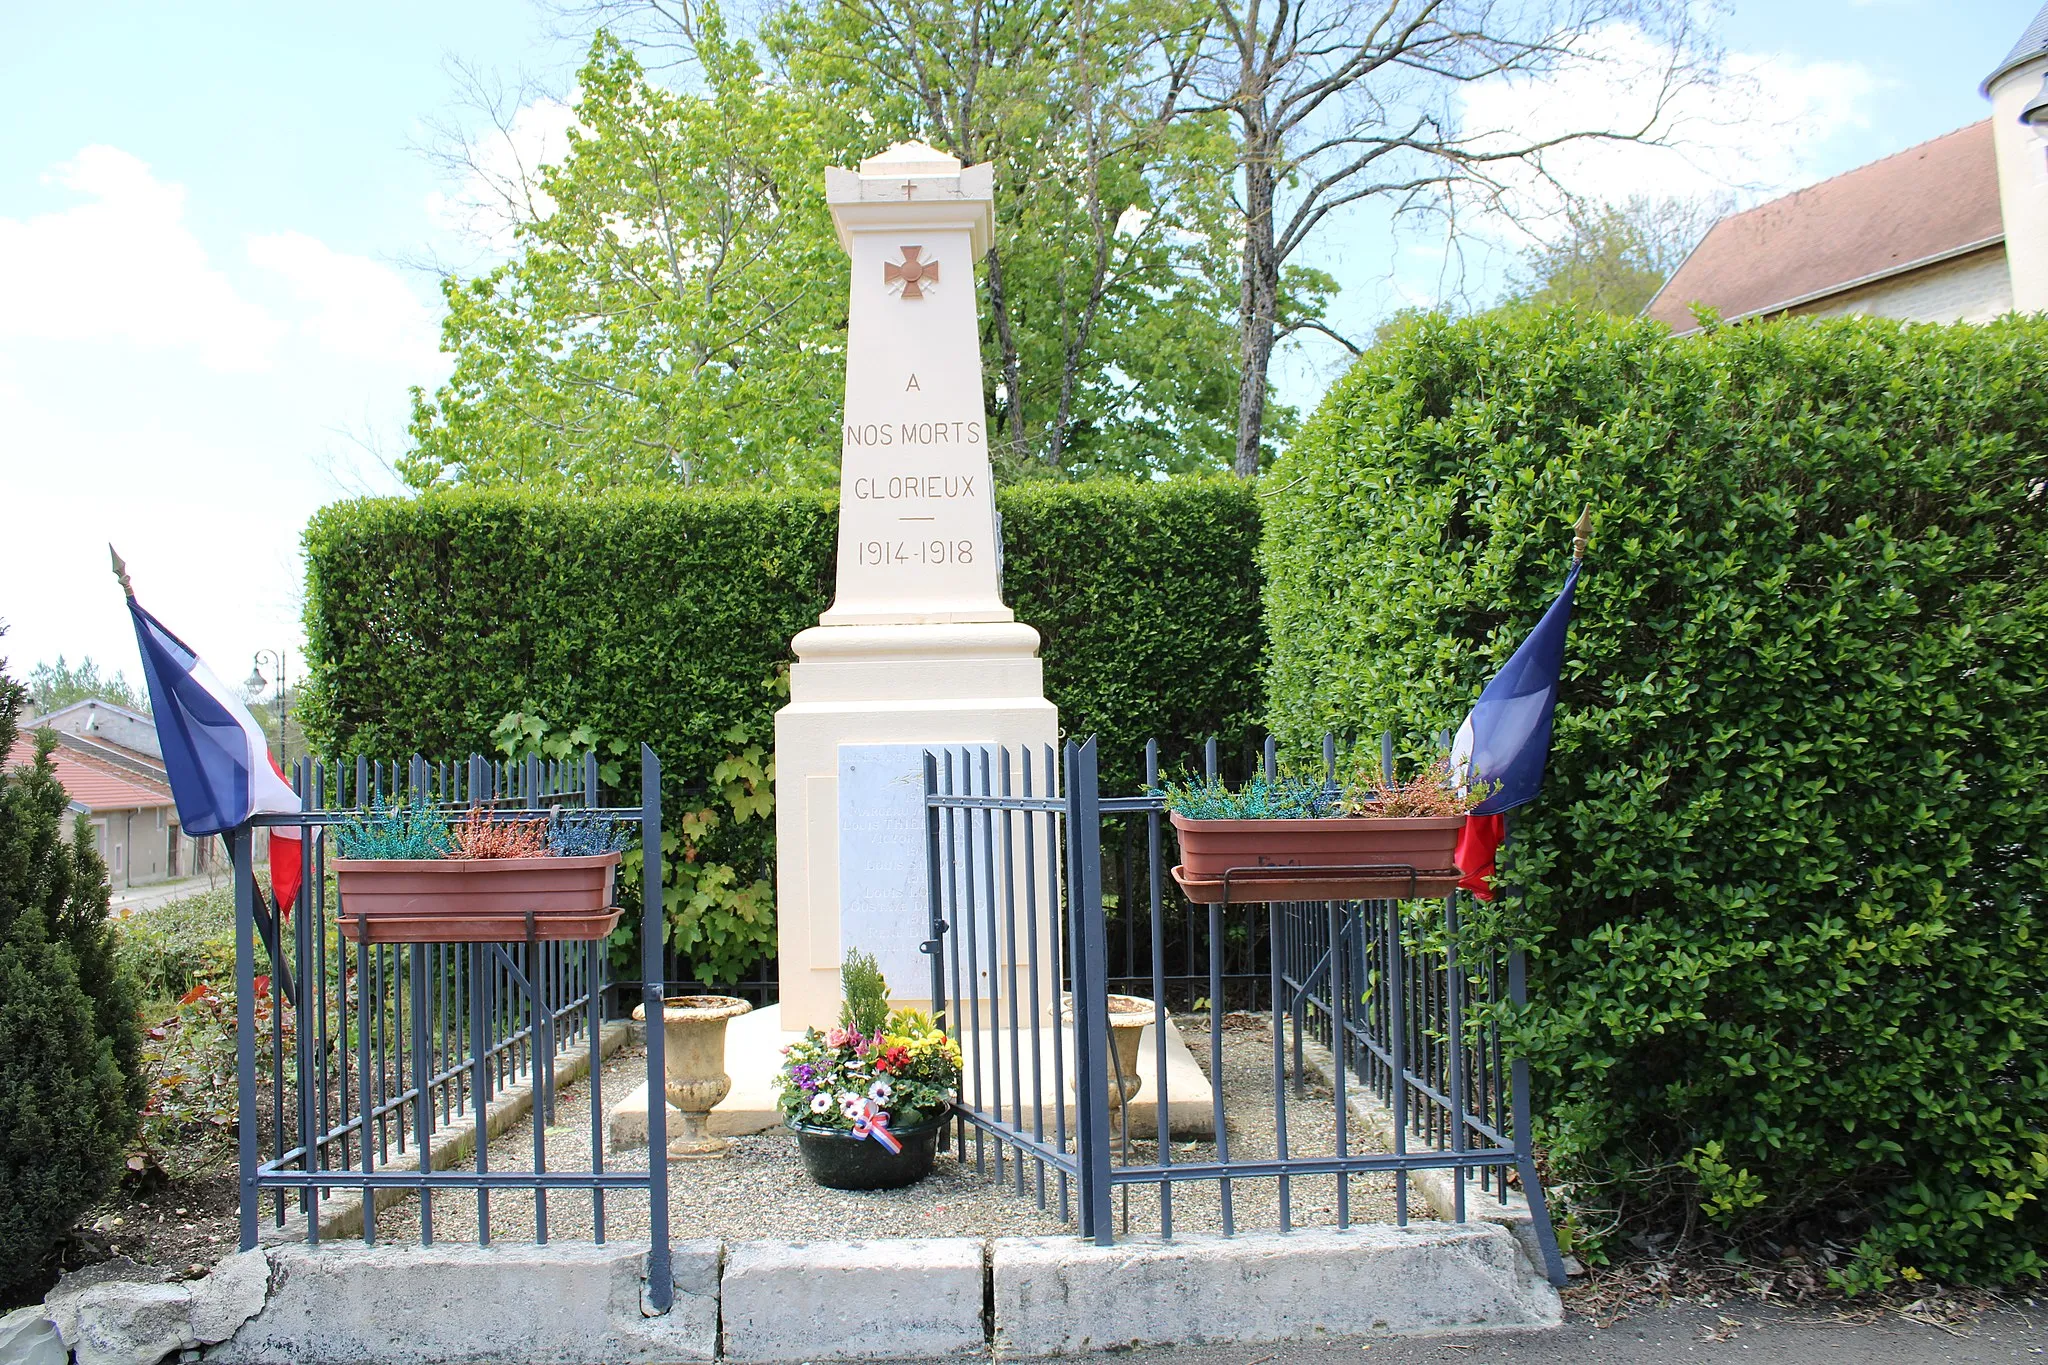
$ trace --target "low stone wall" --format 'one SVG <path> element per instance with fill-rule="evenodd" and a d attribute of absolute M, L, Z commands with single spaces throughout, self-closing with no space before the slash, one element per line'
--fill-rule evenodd
<path fill-rule="evenodd" d="M 1329 1337 L 1548 1327 L 1562 1318 L 1559 1298 L 1522 1257 L 1509 1230 L 1492 1223 L 1422 1223 L 1245 1236 L 1136 1240 L 1101 1248 L 1075 1237 L 918 1239 L 805 1243 L 687 1241 L 673 1247 L 674 1307 L 656 1317 L 646 1299 L 645 1244 L 279 1246 L 238 1253 L 202 1279 L 171 1283 L 79 1277 L 60 1285 L 42 1306 L 0 1318 L 0 1360 L 61 1365 L 68 1350 L 80 1365 L 151 1365 L 179 1355 L 232 1365 L 398 1365 L 473 1365 L 516 1359 L 529 1365 L 630 1365 L 660 1361 L 764 1362 L 1067 1355 L 1153 1344 L 1270 1343 Z"/>

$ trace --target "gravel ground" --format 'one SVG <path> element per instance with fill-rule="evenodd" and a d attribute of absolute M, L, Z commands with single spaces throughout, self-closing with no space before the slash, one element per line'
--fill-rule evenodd
<path fill-rule="evenodd" d="M 1224 1017 L 1223 1085 L 1231 1160 L 1267 1159 L 1280 1155 L 1272 1092 L 1273 1038 L 1268 1017 L 1233 1013 Z M 1327 1156 L 1337 1154 L 1336 1111 L 1331 1089 L 1312 1080 L 1304 1097 L 1290 1090 L 1285 1107 L 1289 1156 Z M 1274 1178 L 1234 1180 L 1231 1184 L 1232 1223 L 1238 1232 L 1279 1230 L 1281 1209 L 1280 1182 Z M 1176 1182 L 1170 1196 L 1174 1232 L 1223 1232 L 1220 1183 L 1213 1181 Z M 1288 1205 L 1292 1227 L 1338 1226 L 1339 1182 L 1335 1176 L 1289 1178 Z M 1393 1176 L 1368 1175 L 1345 1178 L 1346 1222 L 1393 1222 L 1395 1217 Z M 1119 1188 L 1115 1205 L 1119 1231 L 1144 1234 L 1160 1232 L 1160 1195 L 1158 1185 Z M 1209 1073 L 1210 1047 L 1207 1015 L 1179 1016 L 1175 1022 L 1205 1075 Z M 1217 1156 L 1214 1142 L 1173 1142 L 1169 1160 L 1175 1163 L 1208 1162 Z M 1133 1132 L 1126 1164 L 1120 1142 L 1114 1160 L 1119 1164 L 1149 1165 L 1157 1163 L 1157 1141 L 1139 1141 Z M 1345 1147 L 1350 1154 L 1385 1150 L 1350 1124 Z"/>
<path fill-rule="evenodd" d="M 1016 1193 L 1014 1162 L 1005 1159 L 1003 1184 L 994 1182 L 994 1144 L 982 1150 L 986 1175 L 977 1172 L 975 1142 L 968 1138 L 965 1162 L 942 1150 L 931 1179 L 904 1190 L 858 1193 L 814 1187 L 804 1173 L 793 1135 L 776 1130 L 732 1139 L 727 1158 L 670 1163 L 671 1225 L 673 1236 L 802 1240 L 887 1236 L 980 1236 L 1049 1234 L 1072 1230 L 1058 1218 L 1056 1177 L 1047 1178 L 1048 1210 L 1036 1207 L 1036 1167 L 1026 1166 L 1026 1194 Z M 1271 1089 L 1272 1036 L 1264 1019 L 1228 1015 L 1225 1026 L 1224 1089 L 1231 1156 L 1241 1160 L 1278 1154 Z M 562 1091 L 546 1138 L 549 1170 L 589 1170 L 589 1086 L 582 1083 Z M 1306 1098 L 1290 1095 L 1286 1108 L 1290 1152 L 1299 1156 L 1335 1152 L 1335 1108 L 1328 1088 L 1312 1085 Z M 1215 1181 L 1178 1183 L 1170 1196 L 1175 1232 L 1221 1231 L 1221 1198 Z M 1233 1181 L 1234 1225 L 1243 1232 L 1279 1226 L 1279 1183 L 1271 1178 Z M 1327 1176 L 1291 1179 L 1293 1226 L 1331 1226 L 1337 1223 L 1337 1180 Z M 533 1193 L 503 1190 L 489 1196 L 493 1240 L 529 1241 L 536 1235 Z M 554 1192 L 546 1200 L 550 1239 L 588 1239 L 594 1234 L 591 1196 Z M 475 1241 L 478 1198 L 463 1194 L 436 1196 L 432 1216 L 436 1241 Z M 1392 1220 L 1392 1177 L 1370 1176 L 1347 1180 L 1350 1222 Z M 644 1239 L 648 1222 L 644 1196 L 617 1190 L 606 1195 L 606 1235 L 614 1239 Z M 1158 1231 L 1159 1188 L 1150 1185 L 1118 1192 L 1115 1213 L 1134 1235 Z M 532 1126 L 529 1118 L 491 1144 L 490 1166 L 505 1171 L 532 1169 Z M 625 1093 L 645 1072 L 645 1051 L 634 1046 L 614 1056 L 603 1069 L 606 1100 Z M 380 1240 L 403 1241 L 419 1237 L 419 1206 L 411 1200 L 385 1211 L 377 1220 Z M 1206 1015 L 1178 1020 L 1187 1043 L 1206 1074 L 1209 1060 Z M 1213 1142 L 1173 1142 L 1174 1162 L 1211 1161 Z M 1158 1144 L 1131 1136 L 1128 1163 L 1151 1164 Z M 646 1169 L 642 1149 L 607 1156 L 609 1169 Z"/>

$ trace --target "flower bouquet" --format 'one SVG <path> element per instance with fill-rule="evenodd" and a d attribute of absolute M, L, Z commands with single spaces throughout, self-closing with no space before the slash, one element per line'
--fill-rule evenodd
<path fill-rule="evenodd" d="M 872 957 L 853 951 L 841 970 L 847 994 L 839 1026 L 823 1032 L 814 1028 L 784 1049 L 784 1062 L 777 1078 L 779 1103 L 786 1125 L 796 1132 L 808 1174 L 818 1183 L 832 1188 L 862 1190 L 897 1188 L 915 1183 L 931 1173 L 938 1138 L 960 1084 L 963 1058 L 958 1044 L 921 1011 L 888 1009 L 887 987 Z"/>

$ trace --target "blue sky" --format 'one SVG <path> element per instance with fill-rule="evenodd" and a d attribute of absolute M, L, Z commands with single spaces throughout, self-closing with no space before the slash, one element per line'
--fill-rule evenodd
<path fill-rule="evenodd" d="M 142 599 L 229 678 L 262 646 L 300 651 L 298 531 L 320 504 L 391 484 L 362 444 L 402 449 L 407 386 L 438 380 L 438 291 L 422 258 L 479 259 L 448 204 L 463 192 L 417 152 L 431 121 L 451 116 L 450 56 L 511 77 L 523 71 L 566 89 L 582 44 L 554 36 L 544 12 L 514 1 L 365 2 L 347 6 L 119 4 L 13 7 L 0 22 L 0 500 L 0 619 L 12 625 L 0 648 L 18 677 L 35 661 L 86 654 L 136 675 L 134 644 L 104 557 L 109 539 L 128 557 Z M 1735 65 L 1750 75 L 1754 107 L 1712 108 L 1688 158 L 1591 157 L 1574 172 L 1592 193 L 1707 192 L 1736 179 L 1747 196 L 1795 188 L 1985 117 L 1976 86 L 2032 16 L 2039 0 L 1735 0 L 1716 25 Z M 1443 277 L 1441 242 L 1394 239 L 1371 213 L 1327 233 L 1318 258 L 1346 285 L 1334 317 L 1355 334 L 1404 302 L 1427 302 Z M 1309 403 L 1337 365 L 1333 347 L 1291 356 L 1280 374 L 1286 396 Z M 1585 92 L 1514 96 L 1532 121 Z M 1498 253 L 1475 265 L 1472 287 L 1484 292 L 1503 259 Z"/>

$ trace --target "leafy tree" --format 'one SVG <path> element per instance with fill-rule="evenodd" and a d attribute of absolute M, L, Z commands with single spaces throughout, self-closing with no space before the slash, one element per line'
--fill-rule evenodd
<path fill-rule="evenodd" d="M 149 711 L 148 698 L 127 680 L 124 673 L 118 670 L 106 675 L 89 655 L 74 667 L 60 654 L 54 663 L 39 663 L 29 672 L 28 697 L 37 713 L 47 713 L 77 701 L 96 698 L 145 714 Z"/>
<path fill-rule="evenodd" d="M 1574 206 L 1567 211 L 1567 232 L 1558 240 L 1527 251 L 1504 303 L 1570 307 L 1630 317 L 1641 311 L 1700 239 L 1719 212 L 1695 201 L 1634 196 L 1624 203 Z"/>
<path fill-rule="evenodd" d="M 518 227 L 519 256 L 475 279 L 446 279 L 443 346 L 458 357 L 453 375 L 436 394 L 415 390 L 411 450 L 399 470 L 416 488 L 447 481 L 556 484 L 584 490 L 644 481 L 773 485 L 828 481 L 836 448 L 845 300 L 823 283 L 844 272 L 823 200 L 818 121 L 800 108 L 800 96 L 764 78 L 750 45 L 729 39 L 715 8 L 701 15 L 702 93 L 675 93 L 649 83 L 634 56 L 600 34 L 578 78 L 582 92 L 566 160 L 539 170 L 539 207 Z"/>
<path fill-rule="evenodd" d="M 106 875 L 81 818 L 68 842 L 60 837 L 67 800 L 48 757 L 56 737 L 46 730 L 39 735 L 32 765 L 0 772 L 0 1305 L 38 1292 L 46 1280 L 53 1251 L 83 1210 L 108 1189 L 124 1148 L 136 1130 L 140 1096 L 139 1035 L 132 989 L 116 964 L 107 916 Z M 15 741 L 27 689 L 0 673 L 0 753 Z"/>
<path fill-rule="evenodd" d="M 1181 0 L 1121 0 L 1062 7 L 1024 0 L 801 0 L 781 10 L 768 31 L 795 85 L 835 91 L 870 118 L 874 141 L 920 138 L 968 163 L 995 163 L 996 233 L 982 265 L 985 358 L 999 467 L 1012 472 L 1179 472 L 1228 464 L 1236 383 L 1229 322 L 1234 222 L 1228 192 L 1234 153 L 1223 118 L 1181 116 L 1182 72 L 1199 14 Z"/>
<path fill-rule="evenodd" d="M 414 454 L 401 464 L 411 482 L 561 482 L 584 488 L 649 480 L 831 484 L 836 478 L 845 270 L 822 200 L 822 172 L 914 137 L 998 170 L 995 240 L 982 266 L 985 371 L 998 474 L 1169 473 L 1228 465 L 1237 385 L 1229 321 L 1237 228 L 1227 189 L 1234 156 L 1223 117 L 1182 117 L 1172 44 L 1188 42 L 1186 0 L 1122 0 L 1076 11 L 1025 0 L 793 0 L 762 25 L 766 72 L 728 32 L 718 10 L 622 0 L 572 8 L 571 17 L 600 25 L 577 111 L 582 123 L 566 161 L 503 191 L 502 204 L 518 221 L 519 258 L 474 281 L 447 285 L 451 314 L 443 343 L 459 357 L 450 384 L 415 403 Z M 667 234 L 687 277 L 643 301 L 618 283 L 620 224 L 635 254 L 654 254 L 661 179 L 711 205 L 737 196 L 683 173 L 720 160 L 745 168 L 774 207 Z M 761 303 L 756 330 L 727 328 L 752 377 L 735 383 L 722 366 L 677 368 L 675 333 L 711 307 L 697 285 Z M 629 34 L 632 52 L 671 67 L 686 93 L 655 86 L 611 30 Z M 638 280 L 661 272 L 637 265 L 622 272 Z"/>

